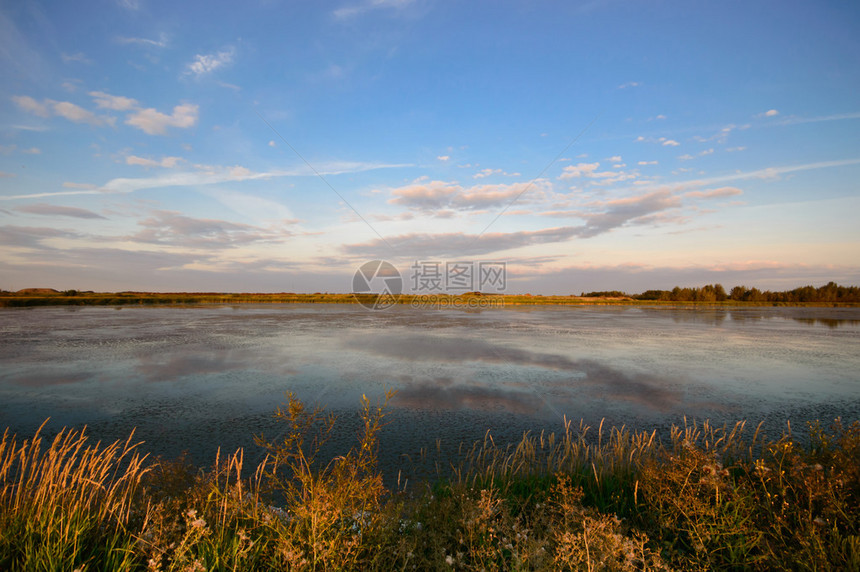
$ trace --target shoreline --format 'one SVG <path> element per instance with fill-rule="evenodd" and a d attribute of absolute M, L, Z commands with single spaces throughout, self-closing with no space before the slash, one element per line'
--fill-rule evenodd
<path fill-rule="evenodd" d="M 139 292 L 99 293 L 79 293 L 68 295 L 59 292 L 55 294 L 5 293 L 0 294 L 0 308 L 51 306 L 197 305 L 242 304 L 358 304 L 372 306 L 380 304 L 432 308 L 488 309 L 515 306 L 648 306 L 707 308 L 767 307 L 804 307 L 853 308 L 860 307 L 859 302 L 781 302 L 728 300 L 722 301 L 691 301 L 641 300 L 630 297 L 603 297 L 523 295 L 503 295 L 472 293 L 457 295 L 442 294 L 424 295 L 405 294 L 385 297 L 376 294 L 284 293 L 161 293 Z"/>

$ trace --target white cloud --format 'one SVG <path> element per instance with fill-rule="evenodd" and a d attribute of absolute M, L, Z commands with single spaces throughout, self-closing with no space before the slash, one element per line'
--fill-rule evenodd
<path fill-rule="evenodd" d="M 477 173 L 473 175 L 473 178 L 485 178 L 495 174 L 499 174 L 503 172 L 502 169 L 494 169 L 486 168 Z"/>
<path fill-rule="evenodd" d="M 609 161 L 607 162 L 618 163 L 622 162 L 622 157 L 619 155 L 615 155 L 605 160 Z"/>
<path fill-rule="evenodd" d="M 93 98 L 98 108 L 120 111 L 125 111 L 137 108 L 139 103 L 134 99 L 121 96 L 116 96 L 108 94 L 104 92 L 96 91 L 92 91 L 88 93 Z"/>
<path fill-rule="evenodd" d="M 276 147 L 276 142 L 274 140 L 270 140 L 268 143 L 268 146 L 272 147 Z"/>
<path fill-rule="evenodd" d="M 657 165 L 658 163 L 658 161 L 654 160 L 652 161 L 640 161 L 639 160 L 638 165 L 642 166 L 651 165 Z"/>
<path fill-rule="evenodd" d="M 70 121 L 77 123 L 86 123 L 94 126 L 111 125 L 115 124 L 115 118 L 104 116 L 98 116 L 90 111 L 84 109 L 79 106 L 69 102 L 51 102 L 54 114 L 65 118 Z"/>
<path fill-rule="evenodd" d="M 117 36 L 116 41 L 122 44 L 128 44 L 158 47 L 167 47 L 167 39 L 166 35 L 162 33 L 159 37 L 159 40 L 155 40 L 144 38 Z"/>
<path fill-rule="evenodd" d="M 775 109 L 771 109 L 767 111 L 759 114 L 758 115 L 757 117 L 774 117 L 779 115 L 779 111 Z"/>
<path fill-rule="evenodd" d="M 212 72 L 228 64 L 232 63 L 235 52 L 234 48 L 231 47 L 213 54 L 196 55 L 193 62 L 188 64 L 186 73 L 193 75 L 199 78 Z"/>
<path fill-rule="evenodd" d="M 625 89 L 630 88 L 637 87 L 641 85 L 641 83 L 639 82 L 631 81 L 633 82 L 628 82 L 624 84 L 619 85 L 617 89 Z"/>
<path fill-rule="evenodd" d="M 40 154 L 42 153 L 41 149 L 40 149 L 36 147 L 32 147 L 27 149 L 22 149 L 21 152 L 27 154 Z"/>
<path fill-rule="evenodd" d="M 594 163 L 580 163 L 576 165 L 571 165 L 564 167 L 563 171 L 559 178 L 563 180 L 573 178 L 579 178 L 583 176 L 589 176 L 599 168 L 600 162 Z"/>
<path fill-rule="evenodd" d="M 439 155 L 441 156 L 437 156 L 437 160 L 444 162 L 448 161 L 450 158 L 450 156 L 446 155 Z"/>
<path fill-rule="evenodd" d="M 185 161 L 182 158 L 173 156 L 163 157 L 160 161 L 129 155 L 131 156 L 126 157 L 126 164 L 131 165 L 137 165 L 149 167 L 155 167 L 172 168 L 178 165 L 179 163 Z"/>
<path fill-rule="evenodd" d="M 676 141 L 671 139 L 668 139 L 664 141 L 662 143 L 663 146 L 678 146 L 681 144 Z"/>
<path fill-rule="evenodd" d="M 60 102 L 48 99 L 39 102 L 28 96 L 13 96 L 12 99 L 22 109 L 35 115 L 42 117 L 48 117 L 52 114 L 77 123 L 86 123 L 94 126 L 111 125 L 115 125 L 115 118 L 107 116 L 98 116 L 91 112 L 77 105 L 70 102 Z"/>
<path fill-rule="evenodd" d="M 46 104 L 37 102 L 35 99 L 29 96 L 13 96 L 11 99 L 22 109 L 37 116 L 46 118 L 50 116 L 50 112 L 48 107 Z"/>
<path fill-rule="evenodd" d="M 174 107 L 172 115 L 167 115 L 158 111 L 153 108 L 142 109 L 128 116 L 125 123 L 141 130 L 150 135 L 162 135 L 166 133 L 168 127 L 185 128 L 193 127 L 196 123 L 198 118 L 198 106 L 194 104 L 182 104 Z"/>

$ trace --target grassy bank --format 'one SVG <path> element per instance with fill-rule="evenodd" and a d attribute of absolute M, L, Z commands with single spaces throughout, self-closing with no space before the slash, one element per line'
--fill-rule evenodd
<path fill-rule="evenodd" d="M 527 435 L 515 446 L 498 448 L 490 437 L 463 451 L 452 467 L 439 467 L 435 479 L 386 489 L 376 463 L 378 436 L 384 425 L 384 404 L 363 403 L 363 427 L 349 453 L 327 462 L 317 457 L 321 446 L 334 431 L 337 420 L 292 398 L 277 414 L 287 429 L 278 441 L 257 438 L 268 454 L 258 466 L 246 467 L 242 451 L 217 457 L 209 470 L 196 470 L 182 460 L 154 460 L 141 455 L 133 439 L 107 446 L 90 442 L 83 433 L 66 429 L 50 441 L 38 434 L 22 441 L 6 432 L 0 445 L 0 570 L 456 570 L 835 569 L 860 569 L 860 425 L 811 426 L 809 442 L 801 447 L 788 432 L 775 440 L 742 423 L 725 429 L 693 424 L 674 428 L 665 443 L 652 434 L 607 427 L 566 426 L 560 434 Z"/>
<path fill-rule="evenodd" d="M 589 305 L 620 305 L 720 307 L 779 306 L 822 307 L 859 307 L 860 303 L 832 301 L 826 302 L 778 302 L 733 300 L 713 301 L 683 301 L 638 299 L 627 296 L 589 296 L 491 295 L 476 293 L 457 295 L 444 294 L 424 295 L 405 294 L 383 298 L 375 294 L 299 293 L 158 293 L 136 292 L 104 293 L 70 291 L 72 292 L 23 293 L 0 292 L 0 307 L 73 306 L 126 306 L 193 305 L 269 304 L 334 304 L 395 305 L 429 308 L 446 308 L 475 309 L 514 306 L 561 305 L 566 306 Z"/>

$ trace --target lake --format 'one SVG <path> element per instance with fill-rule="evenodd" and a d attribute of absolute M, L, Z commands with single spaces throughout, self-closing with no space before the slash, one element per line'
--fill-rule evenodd
<path fill-rule="evenodd" d="M 282 429 L 271 417 L 288 390 L 309 404 L 319 404 L 343 417 L 332 446 L 342 448 L 353 442 L 360 397 L 378 400 L 388 388 L 396 390 L 382 441 L 384 468 L 394 471 L 403 453 L 414 456 L 421 447 L 434 447 L 437 439 L 450 446 L 482 438 L 489 429 L 497 442 L 517 440 L 525 430 L 561 431 L 564 417 L 572 420 L 658 430 L 692 419 L 731 423 L 737 420 L 762 421 L 776 437 L 789 419 L 800 432 L 806 420 L 860 419 L 860 309 L 770 307 L 712 308 L 640 306 L 514 307 L 480 310 L 391 308 L 374 312 L 355 305 L 291 304 L 177 307 L 48 307 L 0 310 L 0 424 L 28 437 L 49 416 L 49 432 L 66 425 L 86 426 L 95 439 L 125 438 L 134 426 L 147 451 L 173 457 L 186 449 L 197 464 L 211 464 L 218 446 L 231 450 L 244 445 L 252 462 L 259 457 L 252 435 L 262 432 L 276 437 Z"/>

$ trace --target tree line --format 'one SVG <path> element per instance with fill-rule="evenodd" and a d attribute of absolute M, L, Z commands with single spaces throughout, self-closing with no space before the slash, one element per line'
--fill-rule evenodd
<path fill-rule="evenodd" d="M 860 303 L 860 286 L 841 286 L 832 281 L 822 287 L 805 286 L 786 291 L 762 291 L 755 287 L 749 288 L 742 285 L 733 287 L 729 292 L 720 284 L 711 284 L 701 287 L 675 287 L 671 290 L 648 290 L 640 294 L 630 295 L 616 291 L 594 292 L 581 294 L 590 297 L 617 297 L 626 296 L 638 300 L 670 301 L 685 302 L 689 301 L 706 302 L 740 301 L 749 302 L 802 303 Z"/>

